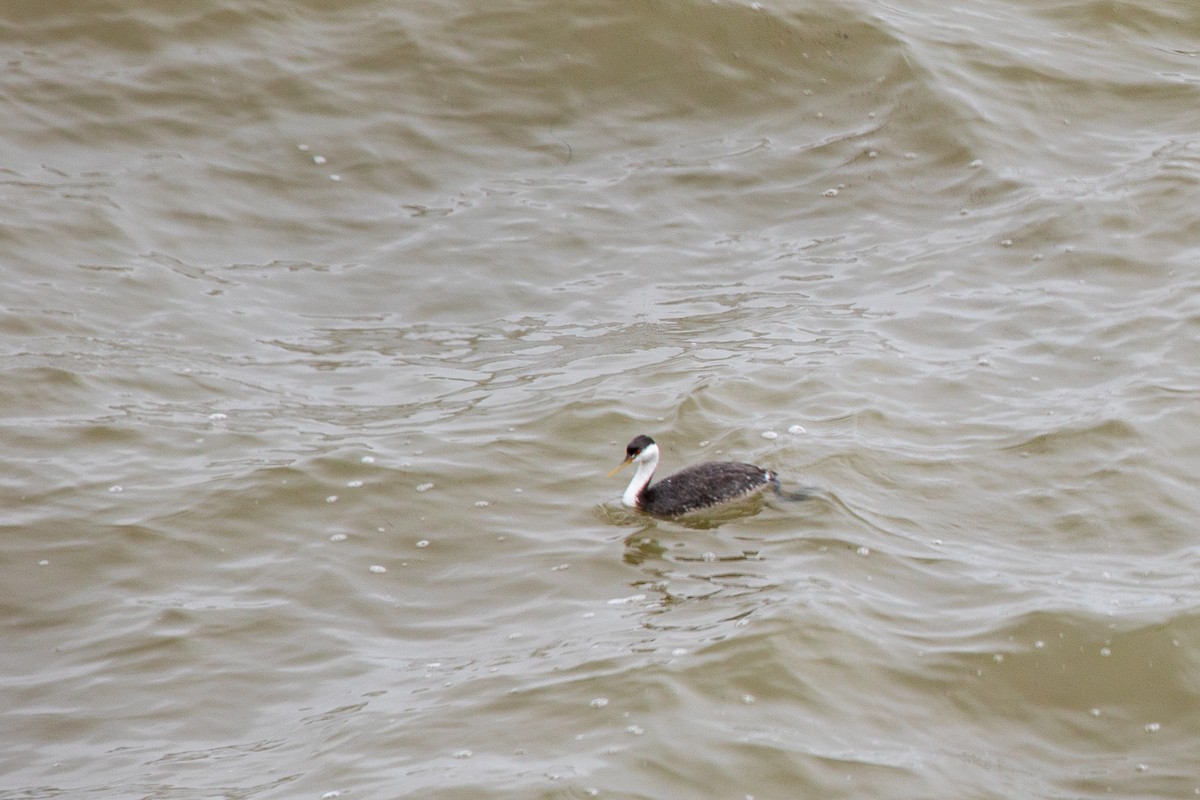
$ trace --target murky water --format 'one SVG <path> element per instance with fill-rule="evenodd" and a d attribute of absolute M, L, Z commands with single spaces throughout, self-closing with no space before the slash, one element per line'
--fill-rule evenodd
<path fill-rule="evenodd" d="M 1200 7 L 1190 3 L 879 2 L 508 4 L 87 2 L 0 8 L 5 121 L 0 150 L 2 616 L 0 798 L 1179 797 L 1200 793 L 1200 532 L 1200 358 L 1200 116 Z M 663 473 L 712 457 L 755 461 L 818 496 L 696 526 L 643 518 L 618 507 L 623 479 L 604 477 L 637 432 L 663 445 Z"/>

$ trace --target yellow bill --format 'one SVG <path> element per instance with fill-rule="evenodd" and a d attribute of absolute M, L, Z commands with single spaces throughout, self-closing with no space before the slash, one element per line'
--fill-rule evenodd
<path fill-rule="evenodd" d="M 632 458 L 628 457 L 608 473 L 608 477 L 612 477 L 614 475 L 622 469 L 627 465 L 632 462 Z"/>

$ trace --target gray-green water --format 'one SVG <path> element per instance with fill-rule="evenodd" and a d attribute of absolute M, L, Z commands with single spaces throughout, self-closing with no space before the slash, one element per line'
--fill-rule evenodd
<path fill-rule="evenodd" d="M 1190 2 L 600 2 L 67 2 L 0 5 L 3 123 L 0 139 L 0 625 L 0 798 L 677 798 L 1184 797 L 1200 792 L 1200 490 L 1200 217 L 1200 5 Z M 661 441 L 665 472 L 709 457 L 756 461 L 821 494 L 701 529 L 637 517 L 617 507 L 623 480 L 604 476 L 640 432 Z"/>

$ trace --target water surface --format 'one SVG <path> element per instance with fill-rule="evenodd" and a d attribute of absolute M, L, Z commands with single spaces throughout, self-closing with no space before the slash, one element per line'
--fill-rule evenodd
<path fill-rule="evenodd" d="M 0 14 L 6 129 L 0 140 L 0 369 L 4 748 L 0 798 L 134 798 L 1179 797 L 1200 791 L 1194 748 L 1200 675 L 1198 336 L 1200 332 L 1197 99 L 1200 10 L 1184 3 L 900 2 L 477 4 L 145 2 L 10 4 Z M 619 509 L 620 479 L 604 477 L 637 432 L 660 441 L 666 471 L 713 457 L 757 462 L 819 495 L 702 527 L 649 519 Z"/>

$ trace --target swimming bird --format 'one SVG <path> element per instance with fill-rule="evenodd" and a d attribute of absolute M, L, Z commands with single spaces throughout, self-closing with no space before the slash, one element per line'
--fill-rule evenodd
<path fill-rule="evenodd" d="M 636 471 L 622 497 L 623 505 L 660 516 L 671 517 L 751 498 L 769 489 L 789 499 L 803 499 L 807 494 L 788 495 L 782 492 L 776 474 L 770 470 L 746 463 L 722 461 L 700 463 L 686 468 L 650 486 L 660 455 L 659 447 L 650 436 L 640 435 L 628 442 L 625 460 L 609 473 L 610 477 L 628 464 L 636 464 Z"/>

